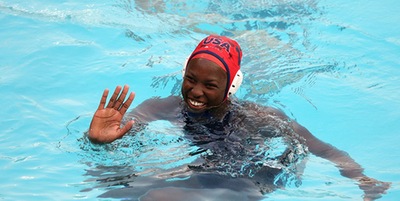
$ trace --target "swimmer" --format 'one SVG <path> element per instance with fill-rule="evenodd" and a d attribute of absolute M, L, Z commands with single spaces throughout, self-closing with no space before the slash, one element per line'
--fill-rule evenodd
<path fill-rule="evenodd" d="M 188 59 L 183 69 L 183 81 L 181 89 L 182 97 L 172 96 L 165 98 L 155 98 L 144 101 L 130 112 L 126 113 L 134 99 L 135 93 L 129 91 L 129 86 L 117 86 L 106 105 L 109 89 L 104 90 L 100 103 L 94 115 L 89 128 L 88 137 L 92 143 L 110 143 L 122 137 L 134 127 L 158 120 L 166 120 L 174 123 L 182 119 L 185 124 L 184 129 L 188 131 L 197 131 L 196 135 L 207 137 L 211 135 L 203 135 L 203 131 L 223 137 L 207 138 L 207 143 L 200 142 L 197 144 L 212 144 L 217 146 L 225 140 L 238 139 L 236 144 L 239 150 L 247 144 L 240 140 L 247 138 L 253 132 L 237 132 L 241 127 L 234 127 L 231 125 L 239 125 L 249 130 L 275 123 L 279 120 L 286 122 L 287 128 L 284 135 L 290 140 L 295 140 L 306 146 L 308 151 L 317 156 L 333 162 L 339 170 L 342 176 L 355 180 L 360 189 L 364 190 L 364 200 L 373 200 L 379 198 L 390 187 L 390 183 L 382 182 L 364 175 L 363 168 L 350 157 L 346 152 L 339 150 L 333 146 L 320 140 L 310 133 L 307 129 L 291 119 L 278 109 L 259 105 L 249 102 L 236 100 L 233 96 L 241 84 L 243 76 L 240 70 L 240 64 L 242 57 L 242 50 L 237 42 L 224 36 L 210 35 L 200 42 Z M 196 123 L 202 125 L 205 130 L 190 127 Z M 125 115 L 130 120 L 123 125 L 122 120 Z M 199 138 L 192 134 L 191 139 L 195 141 Z M 233 147 L 224 147 L 228 150 Z M 272 134 L 259 134 L 263 136 Z"/>

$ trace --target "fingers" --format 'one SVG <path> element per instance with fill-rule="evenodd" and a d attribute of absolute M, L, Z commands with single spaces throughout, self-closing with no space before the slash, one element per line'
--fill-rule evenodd
<path fill-rule="evenodd" d="M 134 122 L 132 119 L 131 121 L 127 122 L 125 126 L 119 130 L 119 138 L 126 134 L 132 127 L 134 123 Z"/>
<path fill-rule="evenodd" d="M 104 108 L 107 98 L 109 91 L 108 89 L 105 89 L 102 95 L 102 97 L 100 101 L 100 103 L 98 107 L 98 109 L 104 109 Z"/>
<path fill-rule="evenodd" d="M 133 101 L 135 97 L 135 93 L 131 92 L 128 98 L 125 102 L 126 103 L 123 103 L 120 109 L 120 112 L 123 116 L 125 113 L 128 109 Z"/>
<path fill-rule="evenodd" d="M 375 200 L 383 196 L 381 195 L 384 194 L 385 194 L 387 189 L 389 189 L 391 184 L 390 182 L 383 182 L 376 180 L 372 178 L 366 177 L 364 177 L 359 180 L 360 183 L 359 186 L 364 192 L 364 201 L 370 201 Z"/>
<path fill-rule="evenodd" d="M 114 92 L 107 105 L 107 108 L 113 108 L 117 110 L 121 110 L 121 113 L 124 114 L 129 107 L 132 102 L 134 98 L 134 94 L 130 94 L 128 99 L 124 102 L 129 90 L 129 86 L 127 85 L 126 84 L 123 88 L 121 86 L 117 86 Z M 103 101 L 104 95 L 103 93 L 102 101 Z M 103 107 L 104 109 L 105 101 L 104 103 Z M 107 96 L 104 97 L 107 98 Z M 121 91 L 122 88 L 122 92 Z"/>
<path fill-rule="evenodd" d="M 113 108 L 117 110 L 119 110 L 124 103 L 125 98 L 129 90 L 129 86 L 127 85 L 126 84 L 123 88 L 122 92 L 117 98 L 115 101 L 114 107 Z"/>
<path fill-rule="evenodd" d="M 113 94 L 109 101 L 108 106 L 107 104 L 107 108 L 113 108 L 115 104 L 119 94 L 121 90 L 121 86 L 117 86 L 116 89 L 115 89 Z"/>

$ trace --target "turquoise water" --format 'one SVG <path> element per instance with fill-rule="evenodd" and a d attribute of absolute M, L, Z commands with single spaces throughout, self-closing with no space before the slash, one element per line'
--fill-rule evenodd
<path fill-rule="evenodd" d="M 347 152 L 364 167 L 366 174 L 379 180 L 392 182 L 392 187 L 380 200 L 397 200 L 400 196 L 400 161 L 399 157 L 400 103 L 399 84 L 400 72 L 398 55 L 400 51 L 400 15 L 396 14 L 400 7 L 399 1 L 389 0 L 376 2 L 352 1 L 207 1 L 193 3 L 189 1 L 98 1 L 94 2 L 68 1 L 41 1 L 34 2 L 0 0 L 0 89 L 2 102 L 0 131 L 0 190 L 0 198 L 4 200 L 68 200 L 77 199 L 96 200 L 98 196 L 111 188 L 98 183 L 95 176 L 99 166 L 115 165 L 122 168 L 110 171 L 128 172 L 136 162 L 144 162 L 141 157 L 136 161 L 137 153 L 129 149 L 96 150 L 82 139 L 104 88 L 113 88 L 117 85 L 129 84 L 137 94 L 134 106 L 146 99 L 155 96 L 165 97 L 171 94 L 179 94 L 180 70 L 183 62 L 200 39 L 211 32 L 231 36 L 241 44 L 244 54 L 242 66 L 246 78 L 236 97 L 277 107 L 306 127 L 317 137 Z M 300 187 L 290 186 L 267 195 L 266 200 L 361 200 L 362 192 L 352 181 L 339 175 L 337 169 L 329 162 L 310 155 Z M 173 140 L 180 137 L 164 122 L 156 122 L 147 136 L 142 136 L 148 145 L 168 144 L 157 148 L 165 151 L 185 146 L 182 142 Z M 191 158 L 175 159 L 176 155 L 154 155 L 171 160 L 163 168 L 191 162 Z M 152 161 L 153 165 L 163 161 Z M 151 137 L 161 137 L 158 141 Z"/>

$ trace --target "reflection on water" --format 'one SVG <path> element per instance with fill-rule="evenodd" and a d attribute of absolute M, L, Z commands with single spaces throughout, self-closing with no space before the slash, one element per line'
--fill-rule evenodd
<path fill-rule="evenodd" d="M 103 26 L 124 29 L 124 35 L 132 41 L 131 52 L 110 52 L 114 55 L 130 55 L 134 57 L 141 57 L 141 61 L 135 60 L 123 63 L 122 68 L 131 65 L 135 67 L 143 61 L 145 67 L 153 68 L 157 64 L 162 64 L 169 68 L 176 68 L 184 63 L 185 58 L 205 34 L 215 33 L 232 37 L 241 44 L 244 54 L 242 66 L 245 77 L 243 86 L 238 95 L 242 98 L 264 104 L 274 102 L 268 99 L 280 92 L 284 88 L 300 81 L 304 85 L 293 88 L 294 92 L 313 104 L 301 90 L 313 85 L 315 76 L 320 73 L 337 73 L 350 66 L 342 65 L 340 61 L 330 60 L 322 60 L 312 54 L 316 47 L 311 41 L 310 30 L 310 24 L 322 17 L 325 11 L 316 0 L 299 1 L 295 0 L 260 1 L 247 1 L 243 0 L 227 1 L 223 0 L 191 1 L 180 0 L 168 1 L 157 0 L 151 1 L 133 0 L 120 0 L 109 3 L 100 1 L 95 4 L 90 4 L 80 7 L 72 3 L 58 4 L 50 3 L 44 8 L 42 4 L 14 3 L 6 3 L 0 4 L 0 10 L 5 13 L 53 22 L 66 22 L 80 24 L 88 26 Z M 166 89 L 176 95 L 180 93 L 180 72 L 154 77 L 152 86 L 161 91 Z M 337 26 L 338 31 L 344 30 L 343 26 Z"/>
<path fill-rule="evenodd" d="M 338 73 L 344 68 L 335 61 L 322 61 L 313 55 L 313 51 L 316 47 L 310 42 L 309 29 L 308 24 L 323 15 L 324 10 L 318 6 L 318 1 L 225 1 L 217 1 L 190 2 L 182 1 L 170 1 L 166 2 L 158 1 L 124 1 L 123 5 L 135 5 L 138 9 L 151 16 L 156 16 L 163 23 L 168 23 L 172 20 L 179 23 L 180 29 L 172 32 L 177 39 L 181 35 L 191 35 L 215 33 L 232 37 L 241 44 L 244 54 L 242 67 L 245 77 L 243 86 L 238 95 L 247 100 L 252 100 L 262 104 L 271 103 L 269 98 L 277 94 L 284 88 L 300 81 L 305 84 L 294 88 L 294 93 L 298 94 L 309 102 L 312 106 L 317 107 L 302 92 L 302 88 L 312 86 L 316 74 L 323 73 Z M 157 89 L 171 89 L 171 93 L 176 95 L 180 94 L 180 73 L 164 75 L 154 77 L 152 86 Z"/>

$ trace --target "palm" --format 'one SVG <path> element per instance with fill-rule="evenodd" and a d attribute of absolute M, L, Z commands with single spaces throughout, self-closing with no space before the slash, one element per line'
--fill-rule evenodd
<path fill-rule="evenodd" d="M 119 111 L 114 109 L 115 108 L 104 108 L 106 109 L 99 110 L 94 114 L 92 126 L 100 130 L 98 131 L 102 133 L 107 133 L 111 135 L 116 135 L 116 134 L 119 130 L 121 122 L 123 116 Z"/>
<path fill-rule="evenodd" d="M 121 88 L 119 85 L 114 92 L 113 96 L 111 98 L 106 108 L 105 105 L 108 94 L 108 90 L 105 90 L 101 99 L 100 104 L 98 108 L 93 117 L 90 127 L 89 133 L 89 137 L 92 141 L 97 142 L 111 142 L 123 136 L 132 127 L 133 123 L 132 121 L 128 122 L 125 126 L 121 128 L 121 122 L 124 115 L 134 98 L 133 92 L 124 103 L 124 100 L 128 91 L 129 87 L 125 86 L 121 94 L 119 95 Z"/>

